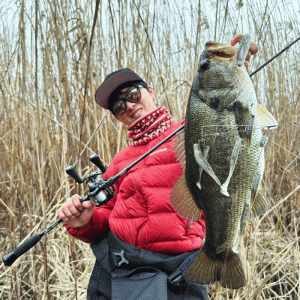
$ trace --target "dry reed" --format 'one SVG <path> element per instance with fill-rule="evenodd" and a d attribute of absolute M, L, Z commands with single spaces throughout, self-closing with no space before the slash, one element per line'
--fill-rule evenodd
<path fill-rule="evenodd" d="M 90 39 L 97 1 L 47 1 L 31 3 L 22 0 L 17 3 L 3 0 L 0 9 L 2 24 L 0 35 L 1 70 L 0 135 L 1 170 L 0 185 L 0 235 L 1 255 L 9 252 L 26 239 L 56 220 L 56 210 L 73 192 L 84 194 L 84 189 L 65 176 L 64 170 L 70 165 L 75 165 L 82 177 L 93 170 L 87 158 L 96 152 L 107 167 L 116 152 L 128 144 L 126 129 L 108 113 L 100 109 L 94 102 L 94 93 L 107 73 L 122 67 L 131 67 L 156 89 L 156 105 L 167 105 L 177 121 L 184 117 L 190 87 L 195 73 L 200 52 L 205 42 L 214 38 L 219 41 L 228 41 L 238 33 L 249 32 L 260 47 L 260 52 L 253 60 L 249 69 L 253 70 L 298 36 L 299 26 L 297 11 L 285 1 L 191 1 L 187 1 L 184 6 L 181 1 L 146 0 L 124 1 L 116 0 L 100 1 L 92 44 Z M 269 141 L 266 153 L 266 168 L 262 190 L 270 205 L 269 213 L 249 223 L 239 247 L 247 278 L 247 286 L 236 291 L 221 288 L 217 283 L 208 287 L 209 299 L 300 299 L 300 190 L 299 186 L 300 106 L 299 45 L 295 45 L 252 78 L 259 101 L 278 118 L 280 127 L 268 133 Z M 85 299 L 87 286 L 94 260 L 89 245 L 70 237 L 62 227 L 48 234 L 42 241 L 8 268 L 0 264 L 0 299 Z"/>

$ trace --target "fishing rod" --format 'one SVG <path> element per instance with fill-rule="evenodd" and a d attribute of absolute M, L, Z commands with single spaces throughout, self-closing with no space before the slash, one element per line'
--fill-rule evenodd
<path fill-rule="evenodd" d="M 249 75 L 250 77 L 252 76 L 268 64 L 284 52 L 290 47 L 294 44 L 300 40 L 300 37 L 299 37 L 291 43 L 279 52 L 266 62 L 262 65 Z"/>
<path fill-rule="evenodd" d="M 106 172 L 106 168 L 103 165 L 98 155 L 95 154 L 90 157 L 90 161 L 96 165 L 100 170 L 89 174 L 86 178 L 82 179 L 78 174 L 73 166 L 71 166 L 66 169 L 66 173 L 76 180 L 76 182 L 80 184 L 86 182 L 89 189 L 88 193 L 80 199 L 80 202 L 90 201 L 98 207 L 99 207 L 107 203 L 114 195 L 115 191 L 113 185 L 116 181 L 138 163 L 175 135 L 178 132 L 184 128 L 184 125 L 182 125 L 158 144 L 152 148 L 142 156 L 120 172 L 114 176 L 106 180 L 101 177 L 100 178 L 97 176 L 104 174 Z M 2 260 L 5 266 L 11 266 L 14 262 L 14 261 L 25 253 L 38 243 L 43 236 L 58 225 L 64 220 L 60 219 L 56 221 L 40 233 L 36 234 L 24 242 L 11 252 L 3 256 Z"/>
<path fill-rule="evenodd" d="M 83 179 L 78 174 L 73 166 L 71 166 L 66 169 L 66 173 L 76 180 L 76 182 L 80 184 L 86 182 L 89 189 L 88 193 L 80 199 L 80 202 L 90 201 L 98 207 L 100 207 L 108 202 L 114 195 L 115 191 L 113 185 L 116 181 L 138 163 L 175 135 L 184 128 L 185 125 L 182 125 L 158 144 L 116 175 L 108 179 L 99 178 L 98 176 L 104 174 L 106 170 L 101 161 L 98 155 L 95 154 L 90 157 L 90 161 L 97 166 L 101 170 L 92 173 Z M 20 245 L 11 252 L 3 256 L 2 259 L 5 266 L 11 266 L 14 262 L 14 261 L 25 253 L 38 243 L 43 236 L 62 222 L 63 222 L 62 218 L 56 221 L 40 233 L 33 236 Z M 298 41 L 299 41 L 300 37 L 294 41 L 249 75 L 251 77 L 264 67 Z"/>

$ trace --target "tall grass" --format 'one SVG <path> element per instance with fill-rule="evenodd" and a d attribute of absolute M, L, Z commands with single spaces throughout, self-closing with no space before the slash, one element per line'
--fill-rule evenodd
<path fill-rule="evenodd" d="M 224 42 L 233 38 L 235 34 L 249 32 L 260 47 L 259 53 L 253 59 L 249 69 L 254 70 L 299 35 L 299 22 L 296 9 L 284 1 L 186 1 L 184 6 L 181 1 L 112 0 L 100 1 L 92 44 L 90 39 L 97 1 L 72 1 L 14 2 L 3 0 L 0 9 L 2 23 L 0 35 L 1 72 L 0 85 L 0 151 L 1 155 L 0 200 L 0 235 L 1 255 L 8 253 L 30 236 L 41 231 L 57 219 L 56 211 L 73 192 L 84 194 L 84 187 L 76 185 L 65 173 L 67 166 L 74 165 L 83 177 L 94 169 L 87 157 L 96 152 L 107 167 L 116 152 L 128 145 L 127 130 L 108 113 L 98 107 L 94 101 L 95 91 L 107 74 L 119 68 L 130 67 L 155 88 L 156 104 L 167 106 L 178 121 L 184 117 L 187 100 L 199 56 L 206 41 L 215 39 Z M 299 45 L 295 45 L 252 78 L 259 101 L 277 117 L 280 127 L 268 133 L 269 139 L 266 155 L 266 167 L 262 190 L 270 205 L 269 212 L 249 223 L 239 247 L 247 278 L 247 286 L 234 292 L 215 284 L 209 286 L 209 299 L 300 299 L 300 254 L 299 249 L 300 221 L 299 154 L 300 108 Z M 0 299 L 85 299 L 87 285 L 94 261 L 89 245 L 70 237 L 64 228 L 58 228 L 46 235 L 42 241 L 8 268 L 0 264 Z"/>

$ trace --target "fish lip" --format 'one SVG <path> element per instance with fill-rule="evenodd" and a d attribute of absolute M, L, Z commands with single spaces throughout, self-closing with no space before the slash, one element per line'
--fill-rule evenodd
<path fill-rule="evenodd" d="M 222 58 L 229 59 L 235 57 L 237 54 L 238 49 L 236 47 L 226 44 L 215 42 L 207 42 L 205 45 L 206 50 L 211 57 L 212 55 L 214 59 Z"/>
<path fill-rule="evenodd" d="M 216 48 L 223 47 L 227 47 L 228 45 L 222 43 L 210 41 L 208 41 L 207 43 L 206 41 L 205 47 L 208 48 Z"/>

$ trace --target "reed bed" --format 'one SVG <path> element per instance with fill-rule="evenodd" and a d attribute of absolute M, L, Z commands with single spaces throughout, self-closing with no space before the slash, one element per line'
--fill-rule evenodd
<path fill-rule="evenodd" d="M 1 23 L 0 42 L 1 65 L 0 92 L 0 151 L 1 155 L 0 200 L 0 241 L 1 255 L 8 253 L 33 234 L 40 232 L 56 219 L 56 210 L 74 193 L 84 194 L 85 188 L 74 183 L 73 179 L 67 178 L 64 169 L 73 164 L 83 177 L 95 169 L 87 159 L 96 152 L 107 167 L 116 152 L 128 145 L 126 128 L 114 120 L 113 116 L 98 107 L 94 101 L 95 91 L 107 74 L 119 68 L 128 67 L 134 70 L 155 88 L 156 104 L 167 106 L 177 121 L 183 118 L 191 84 L 196 71 L 198 58 L 207 40 L 228 41 L 238 33 L 250 33 L 261 49 L 249 65 L 252 71 L 299 36 L 298 2 L 289 5 L 286 1 L 265 0 L 257 1 L 202 1 L 125 0 L 91 1 L 17 1 L 2 0 L 0 6 Z M 300 185 L 299 180 L 300 148 L 300 106 L 299 45 L 296 44 L 252 78 L 259 101 L 277 117 L 280 126 L 267 132 L 269 140 L 266 152 L 266 166 L 262 190 L 270 205 L 268 213 L 249 222 L 240 245 L 240 252 L 247 278 L 247 286 L 234 291 L 213 284 L 208 287 L 208 299 L 300 299 Z M 35 247 L 20 258 L 9 268 L 0 263 L 0 299 L 85 299 L 87 285 L 94 261 L 90 246 L 69 236 L 62 227 L 49 232 Z"/>

